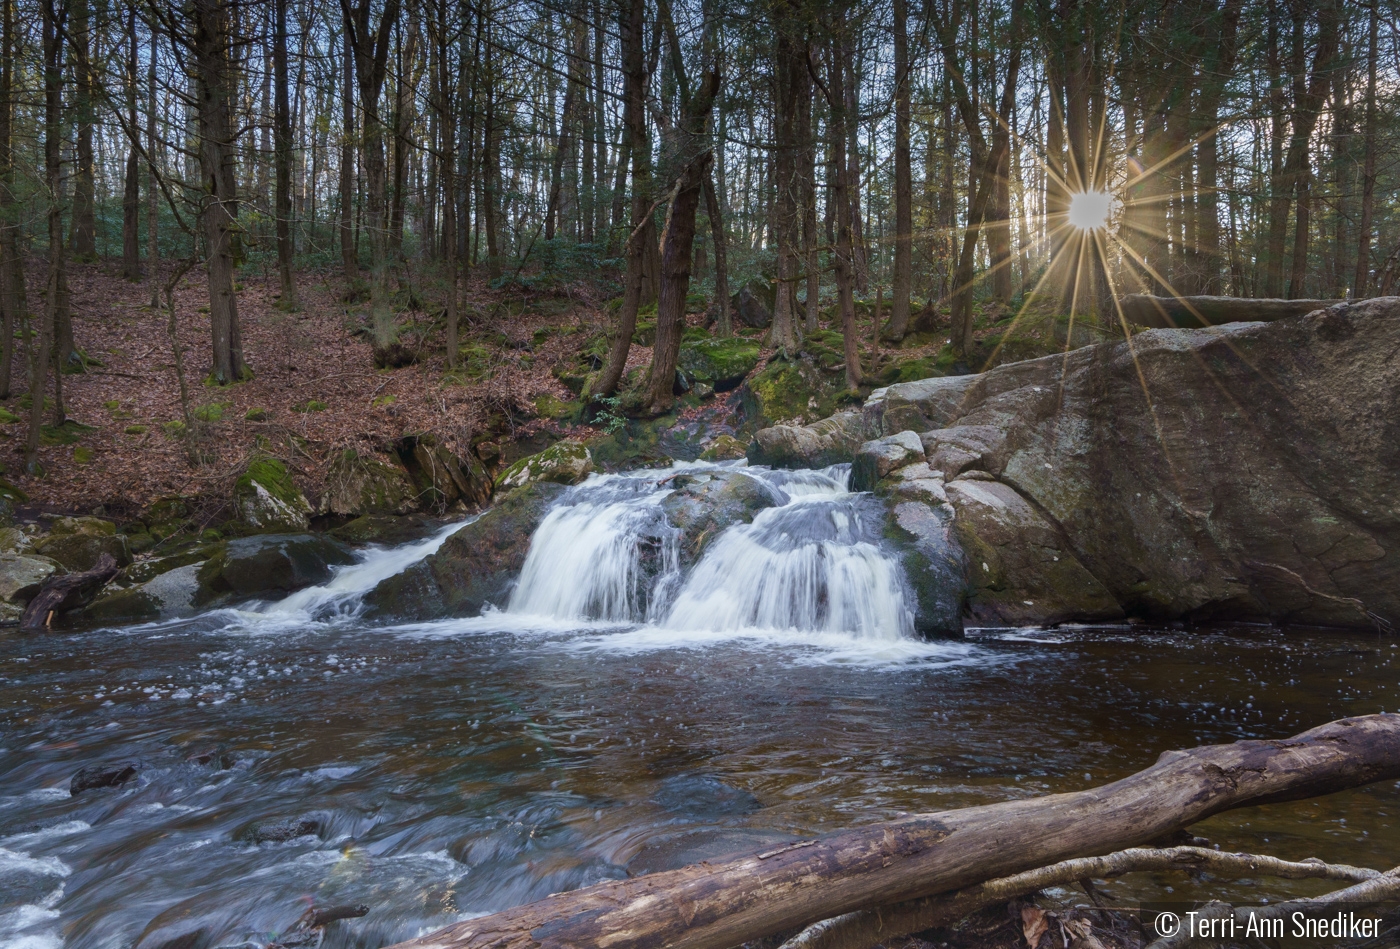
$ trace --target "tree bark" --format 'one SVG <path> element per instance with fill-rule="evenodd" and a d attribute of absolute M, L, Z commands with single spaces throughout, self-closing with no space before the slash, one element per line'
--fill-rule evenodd
<path fill-rule="evenodd" d="M 77 0 L 72 8 L 73 16 L 72 41 L 75 47 L 73 59 L 75 76 L 74 119 L 77 124 L 73 192 L 71 251 L 76 260 L 96 260 L 95 225 L 95 190 L 93 145 L 94 87 L 91 63 L 91 18 L 90 0 Z"/>
<path fill-rule="evenodd" d="M 347 26 L 343 32 L 342 69 L 343 90 L 341 94 L 342 114 L 342 138 L 339 175 L 339 230 L 342 264 L 347 282 L 353 287 L 359 276 L 359 271 L 354 230 L 354 209 L 356 190 L 356 168 L 357 158 L 354 101 L 354 51 L 351 32 Z"/>
<path fill-rule="evenodd" d="M 1351 296 L 1358 299 L 1366 296 L 1370 281 L 1370 259 L 1377 173 L 1377 86 L 1379 21 L 1378 0 L 1370 0 L 1368 7 L 1367 81 L 1361 211 L 1358 229 L 1358 252 Z"/>
<path fill-rule="evenodd" d="M 835 239 L 833 251 L 845 365 L 845 380 L 848 389 L 856 389 L 863 380 L 858 347 L 859 331 L 855 321 L 854 290 L 856 282 L 852 215 L 847 154 L 847 113 L 848 99 L 845 89 L 845 57 L 841 53 L 845 21 L 845 8 L 838 5 L 834 18 L 834 31 L 836 35 L 829 57 L 829 78 L 828 103 L 830 114 L 831 187 L 829 199 L 835 209 Z"/>
<path fill-rule="evenodd" d="M 1101 788 L 907 817 L 788 845 L 721 863 L 708 863 L 593 886 L 455 925 L 398 945 L 397 949 L 518 949 L 666 946 L 670 949 L 722 949 L 848 912 L 955 890 L 1066 860 L 1137 846 L 1229 809 L 1297 800 L 1400 777 L 1400 715 L 1385 713 L 1335 721 L 1286 740 L 1240 742 L 1165 753 L 1150 767 Z"/>
<path fill-rule="evenodd" d="M 194 48 L 197 77 L 197 99 L 199 130 L 199 154 L 204 191 L 202 212 L 207 244 L 207 263 L 212 341 L 212 379 L 221 386 L 240 382 L 251 376 L 243 356 L 234 283 L 234 259 L 233 236 L 237 226 L 232 205 L 233 132 L 230 111 L 229 29 L 227 7 L 221 0 L 194 0 Z"/>
<path fill-rule="evenodd" d="M 726 338 L 732 336 L 732 326 L 727 268 L 727 250 L 723 216 L 716 192 L 712 168 L 707 174 L 704 183 L 704 194 L 707 214 L 711 227 L 712 244 L 714 249 L 715 287 L 714 307 L 716 312 L 717 331 L 719 336 Z"/>
<path fill-rule="evenodd" d="M 146 204 L 147 224 L 147 262 L 151 276 L 151 309 L 158 309 L 160 305 L 160 284 L 157 274 L 160 257 L 158 240 L 159 190 L 159 173 L 155 163 L 158 148 L 156 119 L 157 113 L 157 56 L 159 33 L 154 17 L 151 22 L 147 84 L 148 113 L 146 127 L 147 168 L 148 176 Z"/>
<path fill-rule="evenodd" d="M 292 205 L 292 135 L 289 99 L 289 82 L 287 48 L 287 0 L 274 0 L 274 42 L 273 53 L 275 80 L 274 148 L 276 169 L 275 196 L 276 240 L 282 309 L 293 310 L 298 308 L 297 291 L 293 270 L 294 250 L 291 231 Z"/>
<path fill-rule="evenodd" d="M 800 99 L 811 94 L 808 66 L 808 43 L 806 27 L 795 4 L 785 0 L 772 6 L 772 28 L 775 35 L 773 68 L 775 80 L 773 109 L 774 145 L 772 152 L 775 191 L 773 217 L 777 272 L 769 344 L 787 356 L 797 351 L 796 312 L 796 289 L 801 269 L 799 251 L 801 212 L 799 166 L 802 146 L 798 134 Z"/>
<path fill-rule="evenodd" d="M 391 307 L 389 282 L 390 254 L 388 209 L 388 174 L 385 151 L 385 123 L 380 113 L 380 100 L 387 73 L 389 43 L 398 14 L 400 0 L 386 0 L 377 30 L 371 31 L 371 1 L 363 0 L 352 10 L 349 0 L 341 0 L 343 18 L 353 54 L 359 106 L 363 124 L 361 151 L 365 162 L 366 191 L 365 226 L 369 233 L 371 250 L 370 312 L 375 364 L 379 367 L 400 366 L 412 361 L 413 353 L 399 341 L 397 327 Z"/>
<path fill-rule="evenodd" d="M 625 83 L 624 98 L 625 148 L 632 161 L 632 209 L 630 234 L 624 244 L 626 263 L 623 300 L 611 343 L 608 361 L 592 393 L 594 397 L 612 395 L 623 378 L 644 290 L 645 248 L 647 244 L 655 245 L 655 234 L 651 208 L 651 170 L 646 113 L 646 90 L 648 77 L 644 57 L 646 0 L 629 0 L 622 31 L 622 52 Z"/>
<path fill-rule="evenodd" d="M 911 109 L 907 22 L 907 0 L 894 0 L 894 59 L 895 81 L 894 150 L 895 232 L 891 308 L 888 335 L 894 341 L 902 340 L 908 330 L 912 281 L 912 180 L 910 134 Z"/>
<path fill-rule="evenodd" d="M 99 557 L 95 566 L 88 571 L 51 578 L 44 583 L 39 591 L 27 604 L 20 620 L 20 628 L 28 630 L 42 629 L 47 625 L 51 614 L 58 614 L 76 609 L 90 602 L 106 583 L 118 574 L 119 568 L 111 554 L 103 552 Z"/>
<path fill-rule="evenodd" d="M 139 64 L 136 29 L 136 11 L 134 6 L 128 10 L 127 35 L 128 54 L 125 80 L 128 120 L 133 140 L 129 145 L 124 178 L 123 211 L 123 257 L 122 272 L 125 279 L 138 282 L 141 278 L 139 230 L 140 204 L 140 158 L 136 140 L 138 134 L 137 89 Z"/>
<path fill-rule="evenodd" d="M 67 11 L 66 3 L 55 7 L 56 0 L 43 0 L 41 7 L 43 65 L 45 182 L 48 194 L 47 216 L 49 269 L 43 315 L 40 320 L 36 353 L 33 358 L 29 389 L 31 400 L 25 458 L 27 472 L 32 476 L 43 475 L 43 470 L 37 457 L 44 415 L 48 371 L 53 360 L 56 317 L 63 286 L 64 243 L 63 238 L 63 210 L 60 200 L 61 186 L 63 44 L 62 39 Z M 60 384 L 60 375 L 55 373 L 56 385 Z"/>
<path fill-rule="evenodd" d="M 0 79 L 0 398 L 9 398 L 11 387 L 15 331 L 18 326 L 27 324 L 24 313 L 26 302 L 23 266 L 18 254 L 19 206 L 14 190 L 15 182 L 13 159 L 14 63 L 16 29 L 15 14 L 15 0 L 0 0 Z"/>

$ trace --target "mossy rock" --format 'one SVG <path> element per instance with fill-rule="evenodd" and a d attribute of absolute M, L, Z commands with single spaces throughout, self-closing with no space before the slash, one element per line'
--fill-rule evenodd
<path fill-rule="evenodd" d="M 167 436 L 173 439 L 183 437 L 186 431 L 186 426 L 184 422 L 180 420 L 172 420 L 162 423 L 161 427 Z"/>
<path fill-rule="evenodd" d="M 126 536 L 114 534 L 82 533 L 52 534 L 35 544 L 38 552 L 55 561 L 71 572 L 83 572 L 93 569 L 103 554 L 110 554 L 118 565 L 123 567 L 133 562 Z"/>
<path fill-rule="evenodd" d="M 473 343 L 460 346 L 458 352 L 458 369 L 466 379 L 473 381 L 480 381 L 492 375 L 493 353 L 483 345 Z"/>
<path fill-rule="evenodd" d="M 268 599 L 279 598 L 299 589 L 327 581 L 332 575 L 332 567 L 356 562 L 354 555 L 340 543 L 324 535 L 300 534 L 270 534 L 228 541 L 208 558 L 198 572 L 199 591 L 195 598 L 196 603 L 203 605 L 224 596 L 240 599 Z"/>
<path fill-rule="evenodd" d="M 703 461 L 720 461 L 740 459 L 746 457 L 746 445 L 731 435 L 721 434 L 712 440 L 698 458 Z"/>
<path fill-rule="evenodd" d="M 244 417 L 246 421 L 258 422 L 265 421 L 271 417 L 271 412 L 263 408 L 253 407 L 246 412 Z"/>
<path fill-rule="evenodd" d="M 632 339 L 635 344 L 643 346 L 651 346 L 655 344 L 657 323 L 654 314 L 648 319 L 639 314 L 634 329 Z"/>
<path fill-rule="evenodd" d="M 417 507 L 417 493 L 407 471 L 401 466 L 385 457 L 360 453 L 353 449 L 346 449 L 333 458 L 327 476 L 326 491 L 321 501 L 321 512 L 356 517 L 373 514 L 405 515 Z"/>
<path fill-rule="evenodd" d="M 536 482 L 545 482 L 570 485 L 583 481 L 594 469 L 594 463 L 589 449 L 580 443 L 573 441 L 562 441 L 537 454 L 521 459 L 507 469 L 497 481 L 499 489 L 508 490 Z"/>
<path fill-rule="evenodd" d="M 536 413 L 542 418 L 547 418 L 557 420 L 566 420 L 577 416 L 582 404 L 578 402 L 565 402 L 547 394 L 537 397 L 534 401 Z"/>
<path fill-rule="evenodd" d="M 311 508 L 304 495 L 296 486 L 282 461 L 270 457 L 256 457 L 235 482 L 233 500 L 237 524 L 251 533 L 300 531 L 307 530 Z"/>
<path fill-rule="evenodd" d="M 119 578 L 124 582 L 138 585 L 143 584 L 165 573 L 185 566 L 201 564 L 222 548 L 217 544 L 200 543 L 189 545 L 165 556 L 155 557 L 135 562 L 124 569 Z"/>
<path fill-rule="evenodd" d="M 371 544 L 389 546 L 398 546 L 423 540 L 429 537 L 442 526 L 441 522 L 419 515 L 400 516 L 379 514 L 373 514 L 356 518 L 330 531 L 331 536 L 348 543 L 359 545 Z"/>
<path fill-rule="evenodd" d="M 678 367 L 691 381 L 708 383 L 718 392 L 727 391 L 737 387 L 758 364 L 761 349 L 756 342 L 741 337 L 691 339 L 684 341 L 679 350 Z"/>
<path fill-rule="evenodd" d="M 217 422 L 222 420 L 226 409 L 231 403 L 215 402 L 196 407 L 192 412 L 194 418 L 203 422 Z"/>
<path fill-rule="evenodd" d="M 845 364 L 844 339 L 841 333 L 833 330 L 817 330 L 807 335 L 802 342 L 802 350 L 811 356 L 818 366 L 824 370 L 833 371 Z"/>
<path fill-rule="evenodd" d="M 826 379 L 818 369 L 802 360 L 790 361 L 774 360 L 760 372 L 750 377 L 744 387 L 750 418 L 757 420 L 762 427 L 781 421 L 808 420 L 824 418 L 832 414 L 836 406 L 835 394 L 843 387 L 841 382 Z"/>
<path fill-rule="evenodd" d="M 136 436 L 147 434 L 148 429 L 147 425 L 138 424 L 126 426 L 124 430 L 124 434 Z"/>
<path fill-rule="evenodd" d="M 79 445 L 74 447 L 73 456 L 74 462 L 78 464 L 90 464 L 94 459 L 95 453 L 91 447 Z"/>

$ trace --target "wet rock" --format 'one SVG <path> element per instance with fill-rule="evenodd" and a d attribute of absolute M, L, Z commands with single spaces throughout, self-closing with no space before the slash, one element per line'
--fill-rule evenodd
<path fill-rule="evenodd" d="M 450 536 L 436 553 L 379 585 L 364 598 L 366 615 L 372 618 L 428 619 L 452 616 L 477 616 L 487 602 L 504 607 L 529 551 L 530 538 L 551 505 L 566 489 L 563 485 L 538 480 L 508 493 L 483 515 Z"/>
<path fill-rule="evenodd" d="M 109 587 L 81 612 L 83 620 L 99 623 L 143 622 L 179 618 L 192 615 L 197 611 L 196 601 L 200 592 L 199 571 L 203 562 L 197 562 L 163 571 L 145 583 L 127 587 Z"/>
<path fill-rule="evenodd" d="M 738 336 L 725 338 L 686 339 L 681 345 L 678 356 L 678 368 L 693 385 L 709 384 L 712 392 L 723 392 L 735 389 L 758 364 L 761 349 L 757 342 Z"/>
<path fill-rule="evenodd" d="M 459 500 L 470 505 L 480 505 L 489 501 L 493 486 L 492 478 L 483 465 L 470 451 L 460 456 L 430 437 L 419 437 L 411 450 L 425 488 L 443 504 L 451 504 Z"/>
<path fill-rule="evenodd" d="M 1019 548 L 1066 551 L 1107 593 L 1090 602 L 1115 602 L 1129 615 L 1158 619 L 1248 619 L 1359 627 L 1400 619 L 1400 401 L 1400 363 L 1383 356 L 1400 347 L 1400 298 L 1380 298 L 1271 323 L 1241 323 L 1201 330 L 1149 330 L 1124 343 L 1094 345 L 1062 355 L 1003 365 L 980 375 L 924 380 L 873 392 L 866 406 L 886 434 L 920 430 L 931 466 L 962 474 L 947 495 L 977 537 L 1003 552 Z M 1002 590 L 1059 583 L 1039 560 L 1006 564 Z M 1056 600 L 1026 596 L 1033 603 L 1015 621 L 1050 621 L 1062 611 Z M 1006 495 L 975 492 L 996 482 L 1015 493 L 1036 516 L 1030 517 Z M 987 609 L 1001 616 L 1014 605 L 998 601 Z M 989 593 L 979 590 L 973 599 L 991 603 Z"/>
<path fill-rule="evenodd" d="M 344 542 L 358 545 L 371 544 L 386 546 L 399 546 L 425 539 L 430 536 L 441 526 L 441 522 L 422 515 L 395 516 L 378 514 L 359 517 L 328 532 L 335 538 Z"/>
<path fill-rule="evenodd" d="M 32 538 L 18 527 L 2 527 L 0 531 L 0 553 L 23 554 L 32 550 L 33 546 Z"/>
<path fill-rule="evenodd" d="M 60 564 L 69 572 L 83 572 L 93 569 L 103 554 L 109 554 L 120 568 L 133 562 L 125 535 L 84 530 L 67 533 L 59 533 L 56 524 L 55 529 L 47 536 L 40 539 L 35 545 L 36 551 Z M 86 521 L 97 521 L 92 518 L 82 518 Z M 111 522 L 97 522 L 105 525 Z"/>
<path fill-rule="evenodd" d="M 114 765 L 101 765 L 86 767 L 78 771 L 70 780 L 70 796 L 75 796 L 89 790 L 112 787 L 120 787 L 139 774 L 139 766 L 134 763 L 121 763 Z"/>
<path fill-rule="evenodd" d="M 356 560 L 348 549 L 330 537 L 310 534 L 283 534 L 279 535 L 262 535 L 228 541 L 201 566 L 196 574 L 200 589 L 195 598 L 196 604 L 202 606 L 224 595 L 239 599 L 282 597 L 305 587 L 324 582 L 332 576 L 332 566 L 352 564 Z"/>
<path fill-rule="evenodd" d="M 222 546 L 218 543 L 188 543 L 182 547 L 173 549 L 163 556 L 149 558 L 137 561 L 126 567 L 118 578 L 118 582 L 127 585 L 137 585 L 145 583 L 164 573 L 193 564 L 202 563 L 221 550 Z"/>
<path fill-rule="evenodd" d="M 312 509 L 302 492 L 295 485 L 285 465 L 279 459 L 263 457 L 252 460 L 234 484 L 233 504 L 239 528 L 256 533 L 281 533 L 307 530 Z"/>
<path fill-rule="evenodd" d="M 955 480 L 946 485 L 947 496 L 956 513 L 954 529 L 965 555 L 968 584 L 968 610 L 975 623 L 984 626 L 1008 626 L 1076 621 L 1094 622 L 1122 618 L 1123 611 L 1103 584 L 1080 563 L 1060 530 L 1010 487 L 997 481 Z"/>
<path fill-rule="evenodd" d="M 243 839 L 255 844 L 268 843 L 282 843 L 301 837 L 319 835 L 322 826 L 318 819 L 308 816 L 304 816 L 253 824 L 238 835 Z"/>
<path fill-rule="evenodd" d="M 16 509 L 21 505 L 27 503 L 29 499 L 26 493 L 4 479 L 0 479 L 0 525 L 8 526 L 14 523 Z"/>
<path fill-rule="evenodd" d="M 417 506 L 418 494 L 407 471 L 395 461 L 383 456 L 362 454 L 353 449 L 345 449 L 333 458 L 327 474 L 326 490 L 321 499 L 320 512 L 343 516 L 386 515 L 406 515 Z"/>
<path fill-rule="evenodd" d="M 858 491 L 874 490 L 879 481 L 894 471 L 912 464 L 925 461 L 924 448 L 919 436 L 910 430 L 863 443 L 854 458 L 850 481 L 851 490 Z"/>
<path fill-rule="evenodd" d="M 941 491 L 941 481 L 924 479 L 923 496 L 911 500 L 896 494 L 886 499 L 889 515 L 884 537 L 900 554 L 906 580 L 914 596 L 914 629 L 924 636 L 945 636 L 962 634 L 963 626 L 963 605 L 965 598 L 964 555 L 953 530 L 954 512 L 952 507 L 935 499 Z M 907 483 L 918 488 L 920 483 L 916 480 Z"/>
<path fill-rule="evenodd" d="M 575 441 L 562 441 L 537 454 L 521 459 L 508 468 L 500 477 L 498 483 L 503 491 L 536 482 L 545 482 L 567 485 L 580 484 L 594 469 L 593 459 L 587 447 Z"/>
<path fill-rule="evenodd" d="M 732 524 L 751 522 L 758 512 L 777 503 L 771 489 L 761 481 L 737 470 L 706 472 L 678 477 L 672 482 L 677 487 L 660 503 L 668 521 L 682 533 L 681 558 L 683 565 L 687 566 L 699 560 L 707 546 Z"/>
<path fill-rule="evenodd" d="M 38 592 L 44 581 L 55 575 L 65 572 L 63 567 L 53 560 L 43 556 L 26 556 L 14 554 L 0 554 L 0 601 L 21 607 Z"/>
<path fill-rule="evenodd" d="M 701 461 L 720 461 L 740 459 L 746 457 L 746 446 L 732 435 L 726 434 L 720 434 L 709 442 L 699 456 Z"/>
<path fill-rule="evenodd" d="M 806 426 L 777 425 L 758 431 L 748 449 L 748 460 L 753 464 L 762 464 L 777 468 L 819 468 L 852 461 L 861 445 L 880 434 L 861 410 L 849 410 Z"/>

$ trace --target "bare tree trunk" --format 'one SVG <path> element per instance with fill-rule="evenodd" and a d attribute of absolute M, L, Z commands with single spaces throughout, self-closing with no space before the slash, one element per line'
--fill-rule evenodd
<path fill-rule="evenodd" d="M 36 354 L 33 359 L 29 389 L 31 400 L 25 457 L 26 469 L 31 476 L 40 476 L 44 473 L 38 457 L 47 385 L 47 376 L 54 353 L 54 333 L 63 285 L 62 271 L 64 262 L 63 209 L 60 200 L 61 191 L 63 120 L 62 84 L 63 78 L 63 32 L 68 10 L 65 2 L 55 8 L 56 0 L 43 0 L 41 7 L 43 56 L 45 182 L 48 193 L 47 219 L 49 266 L 44 312 L 40 321 Z M 61 375 L 55 371 L 55 382 Z"/>
<path fill-rule="evenodd" d="M 354 107 L 354 52 L 350 28 L 346 27 L 343 36 L 342 74 L 343 88 L 341 95 L 342 111 L 342 138 L 339 179 L 339 200 L 340 204 L 339 227 L 342 264 L 347 282 L 352 285 L 358 280 L 359 272 L 354 230 L 354 208 L 357 185 L 356 165 L 357 161 L 355 112 Z"/>
<path fill-rule="evenodd" d="M 1156 764 L 1103 787 L 969 808 L 914 815 L 803 841 L 719 863 L 707 863 L 594 885 L 456 924 L 399 945 L 393 949 L 540 949 L 545 946 L 624 949 L 663 945 L 671 949 L 724 949 L 842 914 L 950 892 L 1079 857 L 1102 855 L 1148 842 L 1227 810 L 1303 799 L 1400 777 L 1400 715 L 1377 714 L 1336 721 L 1282 741 L 1248 741 L 1162 753 Z"/>
<path fill-rule="evenodd" d="M 912 180 L 910 134 L 910 71 L 907 29 L 907 0 L 894 0 L 894 59 L 895 81 L 894 152 L 895 232 L 891 308 L 888 335 L 895 341 L 901 340 L 908 331 L 912 277 Z"/>
<path fill-rule="evenodd" d="M 712 169 L 704 180 L 704 193 L 707 215 L 710 221 L 715 263 L 715 299 L 713 304 L 716 309 L 718 335 L 726 338 L 732 336 L 732 326 L 727 269 L 727 247 L 722 212 L 716 193 Z"/>
<path fill-rule="evenodd" d="M 446 303 L 445 312 L 447 362 L 449 369 L 456 369 L 458 361 L 458 256 L 456 252 L 457 218 L 455 179 L 456 163 L 456 115 L 451 91 L 453 87 L 449 58 L 449 0 L 434 0 L 438 5 L 435 22 L 437 62 L 438 127 L 440 131 L 440 158 L 443 170 L 441 177 L 443 193 L 443 228 L 449 250 L 444 259 L 446 270 Z"/>
<path fill-rule="evenodd" d="M 1336 0 L 1328 0 L 1317 7 L 1318 19 L 1317 37 L 1310 77 L 1304 82 L 1302 75 L 1295 77 L 1295 120 L 1284 176 L 1296 190 L 1295 234 L 1288 297 L 1302 297 L 1305 292 L 1304 283 L 1308 267 L 1309 230 L 1311 205 L 1311 179 L 1310 142 L 1331 82 L 1330 69 L 1337 52 L 1340 14 Z M 1295 25 L 1295 41 L 1300 49 L 1303 42 L 1304 25 L 1300 19 Z M 1295 54 L 1295 66 L 1301 57 L 1301 51 Z"/>
<path fill-rule="evenodd" d="M 158 239 L 159 189 L 159 173 L 155 164 L 158 146 L 157 137 L 157 56 L 159 33 L 154 17 L 151 24 L 147 78 L 148 113 L 146 127 L 146 144 L 148 161 L 147 206 L 147 261 L 151 276 L 151 307 L 154 311 L 161 306 L 158 273 L 160 256 Z"/>
<path fill-rule="evenodd" d="M 73 192 L 71 250 L 76 259 L 88 261 L 96 259 L 94 200 L 94 157 L 93 152 L 94 90 L 91 62 L 90 0 L 74 0 L 72 38 L 75 47 L 73 59 L 76 83 L 74 117 L 77 127 Z M 68 355 L 60 352 L 61 357 Z"/>
<path fill-rule="evenodd" d="M 625 90 L 624 98 L 625 148 L 632 160 L 632 209 L 630 234 L 623 245 L 627 263 L 623 299 L 610 349 L 608 361 L 592 393 L 596 396 L 609 396 L 615 391 L 623 378 L 644 290 L 645 246 L 655 246 L 655 235 L 651 205 L 651 170 L 646 113 L 646 89 L 648 76 L 644 59 L 644 27 L 646 0 L 629 0 L 627 16 L 622 28 L 622 49 Z"/>
<path fill-rule="evenodd" d="M 390 253 L 388 207 L 388 174 L 385 151 L 385 124 L 380 113 L 380 101 L 387 72 L 389 43 L 399 9 L 399 0 L 386 0 L 377 30 L 371 31 L 371 0 L 363 0 L 352 10 L 349 0 L 341 0 L 344 25 L 350 37 L 353 53 L 360 111 L 363 123 L 363 152 L 365 163 L 366 191 L 365 225 L 369 233 L 371 249 L 370 313 L 375 365 L 381 367 L 400 366 L 412 361 L 414 353 L 400 342 L 390 299 Z"/>
<path fill-rule="evenodd" d="M 251 376 L 243 356 L 234 283 L 233 233 L 237 225 L 230 206 L 234 139 L 230 113 L 229 26 L 227 8 L 220 0 L 194 0 L 194 42 L 200 139 L 199 153 L 204 190 L 202 214 L 206 235 L 213 364 L 211 374 L 216 384 L 225 385 L 243 381 Z"/>
<path fill-rule="evenodd" d="M 772 28 L 775 34 L 774 51 L 775 92 L 773 105 L 774 147 L 771 151 L 774 171 L 775 196 L 773 216 L 777 271 L 773 313 L 769 342 L 785 356 L 797 351 L 796 315 L 796 289 L 800 271 L 799 247 L 801 219 L 799 165 L 802 143 L 798 137 L 799 99 L 811 95 L 808 67 L 808 41 L 800 10 L 790 3 L 782 2 L 772 7 Z"/>
<path fill-rule="evenodd" d="M 292 150 L 293 146 L 289 97 L 289 83 L 287 49 L 287 0 L 274 0 L 274 40 L 273 53 L 275 80 L 274 146 L 276 170 L 275 196 L 276 237 L 282 308 L 290 311 L 298 308 L 297 291 L 293 270 L 294 249 L 291 230 L 292 218 Z"/>
<path fill-rule="evenodd" d="M 1369 287 L 1371 267 L 1370 263 L 1377 171 L 1377 86 L 1379 21 L 1378 0 L 1370 0 L 1368 20 L 1367 75 L 1364 157 L 1361 213 L 1358 228 L 1358 252 L 1351 296 L 1358 299 L 1366 296 Z"/>
<path fill-rule="evenodd" d="M 848 389 L 856 389 L 863 380 L 859 354 L 859 331 L 855 319 L 854 290 L 856 282 L 849 169 L 846 152 L 849 97 L 846 92 L 845 57 L 842 52 L 845 39 L 846 18 L 844 6 L 838 6 L 833 17 L 833 30 L 835 37 L 829 57 L 829 88 L 831 171 L 830 200 L 835 208 L 835 245 L 833 251 L 845 363 L 845 380 Z"/>
<path fill-rule="evenodd" d="M 13 98 L 14 60 L 16 31 L 15 0 L 0 0 L 0 105 L 0 398 L 9 398 L 11 387 L 15 330 L 19 325 L 27 325 L 23 266 L 18 253 L 18 203 L 14 194 L 13 133 L 14 102 Z"/>
<path fill-rule="evenodd" d="M 139 228 L 140 206 L 140 158 L 136 142 L 132 141 L 128 149 L 124 180 L 123 211 L 123 277 L 136 282 L 141 279 Z M 136 11 L 134 6 L 128 10 L 127 34 L 128 52 L 125 80 L 129 128 L 134 139 L 138 125 L 137 105 L 138 59 L 136 27 Z"/>

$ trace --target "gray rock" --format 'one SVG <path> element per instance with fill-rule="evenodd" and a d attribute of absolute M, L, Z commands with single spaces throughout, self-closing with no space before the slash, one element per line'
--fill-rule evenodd
<path fill-rule="evenodd" d="M 735 315 L 740 323 L 751 328 L 765 328 L 772 324 L 772 315 L 771 306 L 765 303 L 760 292 L 756 293 L 749 285 L 744 285 L 731 299 Z"/>
<path fill-rule="evenodd" d="M 699 560 L 707 546 L 732 524 L 751 522 L 760 510 L 775 505 L 776 499 L 769 487 L 757 479 L 740 471 L 719 470 L 674 478 L 675 490 L 660 503 L 668 521 L 682 533 L 681 554 L 682 565 L 687 566 Z"/>
<path fill-rule="evenodd" d="M 852 461 L 861 445 L 870 439 L 881 436 L 877 421 L 874 426 L 862 410 L 849 410 L 805 426 L 778 425 L 757 431 L 748 450 L 748 460 L 753 464 L 761 464 L 777 468 L 819 468 Z"/>
<path fill-rule="evenodd" d="M 1087 602 L 1115 602 L 1129 615 L 1163 619 L 1251 619 L 1359 627 L 1372 625 L 1369 613 L 1400 622 L 1400 362 L 1387 356 L 1400 348 L 1400 299 L 1385 297 L 1272 323 L 1244 323 L 1199 330 L 1152 330 L 1135 335 L 1132 343 L 1100 344 L 1061 355 L 1001 366 L 983 374 L 899 384 L 873 394 L 867 406 L 886 433 L 921 430 L 931 467 L 962 473 L 959 482 L 993 478 L 1025 503 L 1009 513 L 984 503 L 970 482 L 947 494 L 972 534 L 1004 553 L 1018 547 L 1065 551 L 1107 592 Z M 1006 562 L 1002 591 L 976 587 L 970 609 L 1005 617 L 1010 589 L 1040 589 L 1057 582 L 1043 560 Z M 1042 622 L 1060 615 L 1056 601 L 1026 595 L 1037 606 L 1006 621 Z"/>
<path fill-rule="evenodd" d="M 417 515 L 402 516 L 382 515 L 367 515 L 355 519 L 328 532 L 334 537 L 345 542 L 355 544 L 375 544 L 387 546 L 399 546 L 425 539 L 434 533 L 443 524 L 431 518 Z"/>
<path fill-rule="evenodd" d="M 356 559 L 347 548 L 325 535 L 303 534 L 262 535 L 228 541 L 197 572 L 199 587 L 195 602 L 202 606 L 224 595 L 237 599 L 264 599 L 283 596 L 305 587 L 324 582 L 332 576 L 332 566 L 354 563 Z"/>
<path fill-rule="evenodd" d="M 502 490 L 514 489 L 533 482 L 545 482 L 567 485 L 579 484 L 595 469 L 593 458 L 588 448 L 576 441 L 562 441 L 539 453 L 519 460 L 505 470 L 497 481 Z"/>
<path fill-rule="evenodd" d="M 407 472 L 402 466 L 384 456 L 362 454 L 352 449 L 346 449 L 334 456 L 327 473 L 326 490 L 320 501 L 320 511 L 341 516 L 402 515 L 411 512 L 417 506 L 417 493 Z"/>
<path fill-rule="evenodd" d="M 278 533 L 304 531 L 308 528 L 311 506 L 301 491 L 294 483 L 284 463 L 277 459 L 268 457 L 254 457 L 236 480 L 233 492 L 233 505 L 238 525 L 245 531 L 259 533 Z"/>
<path fill-rule="evenodd" d="M 851 490 L 860 491 L 874 490 L 879 481 L 894 471 L 909 465 L 925 461 L 924 447 L 918 434 L 912 431 L 906 431 L 865 442 L 857 452 L 853 462 L 850 482 Z"/>
<path fill-rule="evenodd" d="M 64 569 L 54 560 L 41 556 L 9 554 L 0 554 L 0 601 L 17 606 L 22 606 L 38 592 L 44 581 L 55 575 L 65 573 Z"/>
<path fill-rule="evenodd" d="M 965 587 L 962 551 L 952 531 L 953 509 L 946 504 L 931 503 L 931 497 L 910 500 L 893 497 L 887 499 L 889 515 L 885 536 L 900 554 L 906 577 L 915 598 L 914 629 L 925 636 L 959 635 L 963 630 L 962 611 L 965 596 Z"/>
<path fill-rule="evenodd" d="M 92 569 L 103 554 L 110 554 L 120 568 L 132 563 L 132 556 L 125 535 L 79 532 L 74 533 L 53 533 L 40 539 L 35 545 L 36 551 L 57 562 L 70 572 L 84 572 Z"/>
<path fill-rule="evenodd" d="M 450 536 L 437 552 L 399 574 L 384 581 L 365 597 L 365 615 L 372 618 L 426 619 L 478 615 L 486 603 L 504 606 L 528 554 L 530 538 L 551 505 L 566 489 L 563 485 L 536 480 L 504 496 L 486 513 Z"/>
<path fill-rule="evenodd" d="M 97 623 L 145 622 L 192 616 L 197 610 L 196 600 L 200 590 L 198 575 L 202 563 L 194 563 L 164 571 L 145 583 L 125 588 L 109 587 L 81 612 L 81 619 Z"/>

